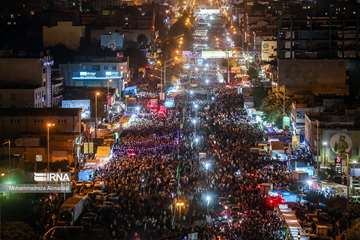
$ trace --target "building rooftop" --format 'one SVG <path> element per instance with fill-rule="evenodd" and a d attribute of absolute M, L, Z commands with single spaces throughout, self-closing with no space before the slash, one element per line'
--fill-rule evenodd
<path fill-rule="evenodd" d="M 36 89 L 42 87 L 41 85 L 21 84 L 22 85 L 10 83 L 5 81 L 6 80 L 2 81 L 0 78 L 0 90 L 3 89 L 10 89 L 27 90 Z"/>
<path fill-rule="evenodd" d="M 0 117 L 11 116 L 72 116 L 80 114 L 81 110 L 80 108 L 28 108 L 15 108 L 17 109 L 11 108 L 0 108 Z"/>
<path fill-rule="evenodd" d="M 319 121 L 319 125 L 322 127 L 329 128 L 339 128 L 344 127 L 354 129 L 360 129 L 360 111 L 359 109 L 355 109 L 353 110 L 347 110 L 343 112 L 331 112 L 333 113 L 325 112 L 316 112 L 306 113 L 308 119 L 309 119 L 314 122 Z"/>

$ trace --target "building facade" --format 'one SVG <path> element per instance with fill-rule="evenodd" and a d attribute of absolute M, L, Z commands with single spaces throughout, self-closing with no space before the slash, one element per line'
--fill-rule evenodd
<path fill-rule="evenodd" d="M 128 62 L 107 61 L 102 62 L 88 62 L 74 63 L 64 64 L 60 65 L 60 70 L 64 76 L 64 80 L 65 86 L 78 87 L 104 87 L 117 88 L 120 92 L 123 88 L 123 85 L 126 80 L 128 76 Z"/>
<path fill-rule="evenodd" d="M 46 134 L 47 129 L 45 125 L 49 122 L 53 123 L 57 126 L 51 130 L 55 133 L 64 134 L 73 134 L 75 135 L 80 133 L 80 115 L 81 109 L 68 109 L 30 108 L 23 108 L 16 111 L 10 108 L 2 108 L 0 111 L 0 131 L 3 138 L 18 136 L 35 134 L 39 135 Z"/>
<path fill-rule="evenodd" d="M 335 172 L 335 176 L 341 183 L 349 185 L 350 196 L 354 198 L 360 198 L 360 171 L 359 167 L 360 159 L 360 127 L 359 122 L 360 116 L 358 111 L 354 112 L 348 112 L 335 114 L 333 113 L 307 113 L 305 116 L 305 139 L 310 148 L 317 158 L 317 164 L 321 172 L 325 169 L 331 169 Z"/>
<path fill-rule="evenodd" d="M 68 21 L 70 22 L 58 22 L 57 25 L 53 26 L 43 26 L 43 43 L 44 47 L 47 47 L 59 45 L 63 45 L 70 49 L 75 50 L 77 50 L 80 46 L 80 42 L 83 37 L 84 37 L 85 33 L 85 26 L 74 26 L 72 22 Z"/>
<path fill-rule="evenodd" d="M 46 107 L 46 88 L 44 87 L 37 87 L 39 88 L 17 89 L 0 89 L 0 108 L 41 108 Z"/>

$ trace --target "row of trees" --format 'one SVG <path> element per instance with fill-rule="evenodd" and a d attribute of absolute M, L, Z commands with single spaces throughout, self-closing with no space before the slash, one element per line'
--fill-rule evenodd
<path fill-rule="evenodd" d="M 270 90 L 267 95 L 264 99 L 261 107 L 265 115 L 267 121 L 275 123 L 278 127 L 281 127 L 283 115 L 289 115 L 290 113 L 291 103 L 292 103 L 291 99 L 286 93 L 284 88 L 275 88 L 271 90 Z"/>
<path fill-rule="evenodd" d="M 328 220 L 333 226 L 333 228 L 338 230 L 337 234 L 345 233 L 347 240 L 360 240 L 360 205 L 356 203 L 350 203 L 347 198 L 337 196 L 333 197 L 326 197 L 322 192 L 318 191 L 311 191 L 305 196 L 305 200 L 307 200 L 311 207 L 315 209 L 319 209 L 321 204 L 326 205 L 325 211 L 328 216 L 327 222 Z"/>
<path fill-rule="evenodd" d="M 272 123 L 281 128 L 282 124 L 282 120 L 284 115 L 289 115 L 291 106 L 292 100 L 290 96 L 286 94 L 286 91 L 284 87 L 278 87 L 270 89 L 266 89 L 260 81 L 259 76 L 259 66 L 255 64 L 251 64 L 248 68 L 247 75 L 248 73 L 249 78 L 254 86 L 253 90 L 254 102 L 255 108 L 259 109 L 264 112 L 265 120 Z"/>

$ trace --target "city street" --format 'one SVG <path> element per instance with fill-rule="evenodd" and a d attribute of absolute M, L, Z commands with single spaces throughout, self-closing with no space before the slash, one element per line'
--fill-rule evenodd
<path fill-rule="evenodd" d="M 143 105 L 131 117 L 131 122 L 120 132 L 120 141 L 113 146 L 111 160 L 96 171 L 96 181 L 104 181 L 106 195 L 95 204 L 93 211 L 98 213 L 102 222 L 115 239 L 286 239 L 286 233 L 284 223 L 274 209 L 275 203 L 269 202 L 266 191 L 261 188 L 261 184 L 286 185 L 287 177 L 286 165 L 276 161 L 271 161 L 269 157 L 250 150 L 264 140 L 264 133 L 249 123 L 249 118 L 246 113 L 242 96 L 238 94 L 236 88 L 226 88 L 226 82 L 230 80 L 229 66 L 225 63 L 229 61 L 229 55 L 204 58 L 197 57 L 204 50 L 230 51 L 233 44 L 231 36 L 225 27 L 225 19 L 218 13 L 212 14 L 195 12 L 196 20 L 194 27 L 194 49 L 190 57 L 183 62 L 183 82 L 192 82 L 190 86 L 176 93 L 174 108 L 162 113 L 150 111 Z"/>
<path fill-rule="evenodd" d="M 101 0 L 3 0 L 1 9 L 0 66 L 0 240 L 276 240 L 360 240 L 360 0 L 219 0 L 152 1 L 148 0 L 105 1 Z"/>

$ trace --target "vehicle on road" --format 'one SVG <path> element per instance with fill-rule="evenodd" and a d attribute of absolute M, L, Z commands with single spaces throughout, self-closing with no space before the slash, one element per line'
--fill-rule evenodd
<path fill-rule="evenodd" d="M 59 216 L 58 225 L 74 225 L 77 220 L 84 210 L 88 202 L 88 197 L 87 195 L 83 196 L 77 195 L 64 200 L 66 201 L 61 205 L 59 213 Z"/>

